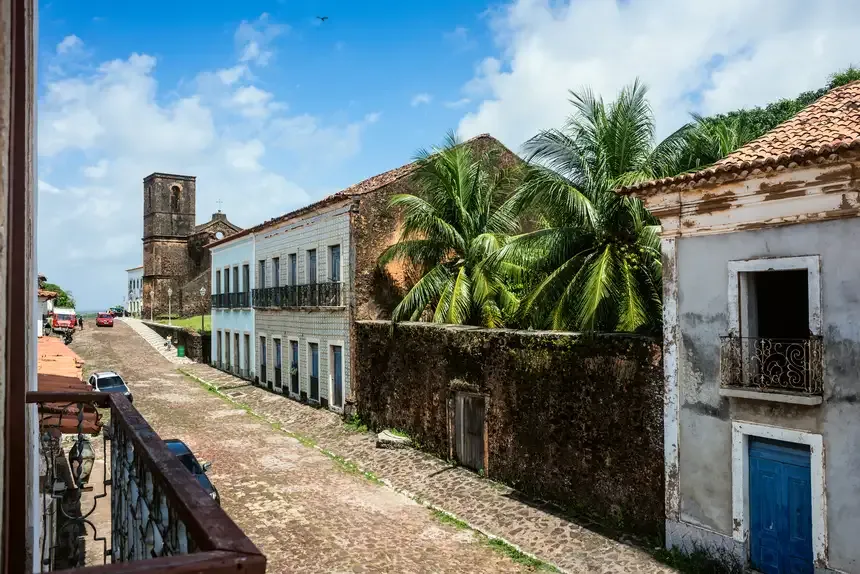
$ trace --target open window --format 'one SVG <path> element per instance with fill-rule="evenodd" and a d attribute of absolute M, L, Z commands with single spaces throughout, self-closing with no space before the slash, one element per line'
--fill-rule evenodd
<path fill-rule="evenodd" d="M 729 263 L 729 307 L 730 331 L 721 341 L 721 387 L 755 392 L 821 394 L 823 378 L 820 289 L 820 262 L 817 256 L 733 261 Z"/>

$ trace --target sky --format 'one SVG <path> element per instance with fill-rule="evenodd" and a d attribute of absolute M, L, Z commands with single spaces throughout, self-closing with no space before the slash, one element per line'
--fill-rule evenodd
<path fill-rule="evenodd" d="M 587 86 L 610 101 L 621 87 L 637 78 L 647 83 L 660 137 L 688 121 L 690 113 L 712 114 L 766 103 L 824 85 L 830 73 L 860 62 L 860 1 L 820 0 L 812 11 L 805 0 L 518 0 L 492 3 L 477 0 L 393 1 L 280 0 L 137 2 L 52 0 L 40 3 L 38 63 L 38 271 L 76 296 L 78 309 L 98 309 L 122 303 L 126 290 L 126 269 L 142 264 L 143 177 L 155 171 L 197 176 L 197 222 L 205 222 L 220 207 L 232 222 L 244 228 L 292 210 L 373 175 L 409 162 L 418 150 L 440 144 L 449 130 L 465 138 L 488 132 L 516 151 L 537 131 L 561 126 L 570 111 L 569 92 Z"/>

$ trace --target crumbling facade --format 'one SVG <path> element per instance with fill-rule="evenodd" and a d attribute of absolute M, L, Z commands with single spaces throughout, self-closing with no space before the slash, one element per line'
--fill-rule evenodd
<path fill-rule="evenodd" d="M 242 230 L 227 220 L 226 214 L 218 212 L 206 223 L 196 226 L 196 177 L 190 176 L 154 173 L 144 178 L 143 289 L 143 315 L 164 316 L 169 312 L 176 316 L 188 316 L 209 312 L 209 279 L 210 257 L 207 245 Z M 201 287 L 206 288 L 206 296 L 199 295 Z"/>

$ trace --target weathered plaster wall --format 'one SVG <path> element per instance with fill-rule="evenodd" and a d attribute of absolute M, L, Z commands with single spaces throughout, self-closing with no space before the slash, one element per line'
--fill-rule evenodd
<path fill-rule="evenodd" d="M 625 529 L 654 533 L 662 528 L 664 517 L 663 493 L 662 372 L 659 344 L 648 338 L 617 335 L 587 336 L 568 333 L 491 330 L 417 323 L 392 324 L 384 321 L 361 321 L 356 323 L 354 391 L 358 413 L 376 429 L 395 427 L 407 432 L 429 451 L 446 458 L 450 456 L 448 399 L 453 388 L 467 388 L 488 396 L 488 475 L 529 495 L 585 511 Z"/>
<path fill-rule="evenodd" d="M 787 427 L 823 434 L 825 451 L 830 566 L 852 572 L 860 570 L 860 555 L 855 544 L 860 527 L 860 395 L 860 250 L 852 247 L 860 242 L 860 222 L 856 218 L 718 235 L 678 239 L 678 285 L 681 340 L 679 352 L 680 410 L 680 456 L 681 520 L 732 536 L 731 419 Z M 728 332 L 728 261 L 764 257 L 784 257 L 803 255 L 821 255 L 822 316 L 825 353 L 824 405 L 809 407 L 719 397 L 719 337 Z"/>

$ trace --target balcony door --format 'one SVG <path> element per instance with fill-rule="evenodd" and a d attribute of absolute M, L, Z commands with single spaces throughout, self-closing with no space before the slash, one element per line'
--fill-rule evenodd
<path fill-rule="evenodd" d="M 274 385 L 276 389 L 282 389 L 282 354 L 281 339 L 276 338 L 274 340 L 274 371 L 275 369 L 274 378 L 275 376 Z"/>
<path fill-rule="evenodd" d="M 251 376 L 250 369 L 250 335 L 245 333 L 244 338 L 244 372 L 245 370 L 244 376 L 248 378 L 252 377 Z"/>
<path fill-rule="evenodd" d="M 290 375 L 291 393 L 294 395 L 299 395 L 300 390 L 298 369 L 299 365 L 299 345 L 298 341 L 290 341 Z"/>
<path fill-rule="evenodd" d="M 308 343 L 309 359 L 309 399 L 312 401 L 319 402 L 319 345 L 316 343 Z"/>
<path fill-rule="evenodd" d="M 234 372 L 238 372 L 241 368 L 240 355 L 240 333 L 234 333 L 234 354 L 235 358 L 234 365 Z"/>
<path fill-rule="evenodd" d="M 331 381 L 332 387 L 331 406 L 339 409 L 343 407 L 343 347 L 334 344 L 331 348 Z"/>
<path fill-rule="evenodd" d="M 266 337 L 261 335 L 260 340 L 260 362 L 259 381 L 261 385 L 266 385 L 267 374 L 266 371 L 267 360 Z"/>

